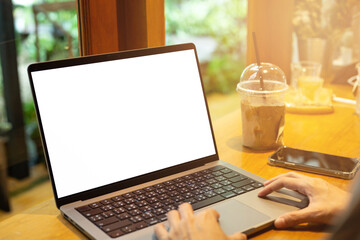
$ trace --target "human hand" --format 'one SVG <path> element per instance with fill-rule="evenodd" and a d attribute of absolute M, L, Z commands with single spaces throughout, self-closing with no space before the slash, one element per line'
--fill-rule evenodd
<path fill-rule="evenodd" d="M 189 203 L 185 203 L 180 205 L 178 210 L 173 210 L 168 213 L 168 221 L 170 226 L 169 233 L 166 229 L 162 223 L 155 225 L 155 234 L 159 240 L 198 240 L 202 239 L 211 240 L 246 240 L 246 235 L 240 233 L 236 233 L 228 237 L 222 230 L 217 220 L 219 219 L 220 215 L 216 210 L 212 209 L 207 209 L 203 211 L 196 215 L 194 215 L 193 209 Z"/>
<path fill-rule="evenodd" d="M 258 193 L 258 197 L 263 197 L 284 187 L 298 192 L 305 195 L 309 198 L 309 204 L 306 208 L 285 214 L 277 218 L 274 223 L 276 228 L 285 228 L 294 226 L 301 223 L 305 223 L 309 222 L 329 224 L 335 216 L 345 209 L 350 197 L 349 193 L 329 183 L 322 179 L 309 177 L 293 172 L 288 172 L 290 173 L 283 174 L 271 179 L 264 183 L 265 187 Z"/>

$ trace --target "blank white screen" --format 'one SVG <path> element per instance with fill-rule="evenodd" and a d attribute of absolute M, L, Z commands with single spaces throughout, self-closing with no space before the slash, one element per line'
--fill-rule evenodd
<path fill-rule="evenodd" d="M 33 72 L 32 77 L 40 115 L 57 192 L 59 198 L 154 171 L 215 154 L 215 150 L 195 55 L 193 49 L 175 52 L 61 68 Z"/>

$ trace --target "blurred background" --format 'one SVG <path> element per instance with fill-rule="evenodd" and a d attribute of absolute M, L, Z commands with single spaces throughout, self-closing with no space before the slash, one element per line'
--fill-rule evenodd
<path fill-rule="evenodd" d="M 51 187 L 49 183 L 36 120 L 35 112 L 26 70 L 28 65 L 35 62 L 69 58 L 79 56 L 79 37 L 76 10 L 76 1 L 44 0 L 0 0 L 0 114 L 0 157 L 7 159 L 5 163 L 0 163 L 0 180 L 7 193 L 6 198 L 10 199 L 11 211 L 0 211 L 0 221 L 13 214 L 37 203 L 52 197 Z M 239 97 L 235 91 L 238 80 L 246 64 L 247 44 L 248 0 L 165 0 L 165 16 L 166 44 L 194 42 L 197 47 L 206 94 L 209 103 L 211 118 L 215 120 L 238 108 L 240 104 Z M 343 69 L 350 67 L 360 59 L 360 0 L 295 0 L 293 8 L 287 11 L 293 11 L 292 61 L 305 60 L 313 60 L 321 62 L 324 67 L 324 74 L 329 81 L 342 81 L 338 74 L 354 74 Z M 4 197 L 0 202 L 6 204 Z"/>

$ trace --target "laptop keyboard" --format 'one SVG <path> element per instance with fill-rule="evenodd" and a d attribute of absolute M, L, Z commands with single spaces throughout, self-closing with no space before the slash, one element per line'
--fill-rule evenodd
<path fill-rule="evenodd" d="M 168 181 L 114 197 L 98 202 L 76 208 L 84 216 L 112 238 L 118 237 L 132 232 L 167 220 L 166 213 L 171 210 L 176 209 L 182 203 L 189 202 L 195 210 L 215 203 L 253 190 L 264 185 L 224 166 L 215 166 L 215 167 L 197 172 Z"/>

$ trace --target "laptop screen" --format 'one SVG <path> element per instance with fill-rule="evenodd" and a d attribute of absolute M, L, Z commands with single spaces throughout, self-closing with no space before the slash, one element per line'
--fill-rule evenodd
<path fill-rule="evenodd" d="M 31 75 L 43 131 L 58 197 L 60 198 L 183 163 L 216 154 L 196 58 L 194 50 L 186 50 L 79 65 L 35 71 Z"/>

